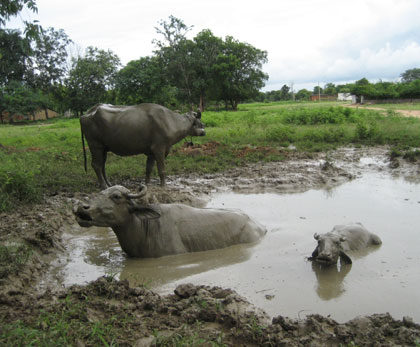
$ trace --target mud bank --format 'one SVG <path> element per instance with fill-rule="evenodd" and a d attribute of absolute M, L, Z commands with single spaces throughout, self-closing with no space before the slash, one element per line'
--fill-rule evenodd
<path fill-rule="evenodd" d="M 127 281 L 117 281 L 103 277 L 85 286 L 73 286 L 64 291 L 48 292 L 29 298 L 37 304 L 31 304 L 26 300 L 20 299 L 2 306 L 1 311 L 3 322 L 10 322 L 19 317 L 22 323 L 28 326 L 37 326 L 36 321 L 40 312 L 47 312 L 52 315 L 63 315 L 63 312 L 69 312 L 88 329 L 90 325 L 100 322 L 104 323 L 114 319 L 113 343 L 117 345 L 150 346 L 162 346 L 185 342 L 189 345 L 248 346 L 337 346 L 341 345 L 380 346 L 413 345 L 420 335 L 420 326 L 407 317 L 401 321 L 397 321 L 387 314 L 380 314 L 367 317 L 358 317 L 344 324 L 339 324 L 333 320 L 319 315 L 312 315 L 303 320 L 293 320 L 279 315 L 269 322 L 264 313 L 252 307 L 246 300 L 231 290 L 217 287 L 199 286 L 188 284 L 178 286 L 172 295 L 160 296 L 143 287 L 130 288 Z M 38 329 L 47 331 L 50 327 L 45 322 L 38 325 Z M 74 343 L 80 346 L 85 346 L 83 341 L 75 339 Z M 71 330 L 68 336 L 71 342 L 72 334 Z"/>
<path fill-rule="evenodd" d="M 71 208 L 75 200 L 84 199 L 84 193 L 60 193 L 45 198 L 45 203 L 0 215 L 0 240 L 3 245 L 26 245 L 22 252 L 30 251 L 27 261 L 20 264 L 13 264 L 7 259 L 2 259 L 0 271 L 0 317 L 2 324 L 2 344 L 14 343 L 13 337 L 7 334 L 17 322 L 31 329 L 47 333 L 50 328 L 49 323 L 40 324 L 40 318 L 46 312 L 54 315 L 60 312 L 72 312 L 68 319 L 80 322 L 87 329 L 100 322 L 107 322 L 117 317 L 114 343 L 121 345 L 134 345 L 141 346 L 170 344 L 180 338 L 188 338 L 196 345 L 213 342 L 219 345 L 257 345 L 318 346 L 348 344 L 354 343 L 360 346 L 376 346 L 414 345 L 420 341 L 420 326 L 407 317 L 402 320 L 394 320 L 388 313 L 355 319 L 343 324 L 319 315 L 312 315 L 296 320 L 277 315 L 270 321 L 265 313 L 251 306 L 248 301 L 231 290 L 214 287 L 187 285 L 178 286 L 172 295 L 161 296 L 143 287 L 130 288 L 127 281 L 116 281 L 109 277 L 103 277 L 85 286 L 74 286 L 62 289 L 62 279 L 52 271 L 65 259 L 66 245 L 62 238 L 63 230 L 74 223 Z M 163 189 L 155 185 L 150 188 L 149 201 L 169 202 L 181 202 L 196 206 L 203 206 L 210 194 L 220 191 L 261 192 L 301 192 L 312 188 L 333 187 L 356 177 L 367 170 L 386 171 L 409 180 L 419 180 L 419 165 L 399 160 L 389 161 L 388 148 L 362 149 L 351 148 L 307 157 L 296 154 L 284 162 L 252 164 L 242 168 L 236 168 L 222 174 L 169 177 L 167 188 Z M 122 183 L 134 191 L 141 182 L 137 180 Z M 71 343 L 83 346 L 92 342 L 80 340 L 80 336 L 75 336 Z M 78 312 L 72 311 L 77 306 Z"/>

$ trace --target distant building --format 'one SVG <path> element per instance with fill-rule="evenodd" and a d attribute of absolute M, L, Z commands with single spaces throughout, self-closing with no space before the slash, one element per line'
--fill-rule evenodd
<path fill-rule="evenodd" d="M 46 114 L 45 110 L 40 110 L 32 114 L 22 115 L 18 115 L 16 114 L 12 116 L 10 116 L 8 112 L 4 112 L 1 116 L 1 122 L 5 123 L 10 121 L 14 122 L 18 122 L 28 120 L 45 120 L 46 118 Z M 48 110 L 48 118 L 55 118 L 59 116 L 60 115 L 56 112 L 49 109 Z"/>
<path fill-rule="evenodd" d="M 325 101 L 336 101 L 337 99 L 337 95 L 316 94 L 312 95 L 311 96 L 311 101 L 320 101 L 318 100 Z"/>
<path fill-rule="evenodd" d="M 352 101 L 353 99 L 352 95 L 350 94 L 352 93 L 338 93 L 337 100 L 338 101 Z"/>

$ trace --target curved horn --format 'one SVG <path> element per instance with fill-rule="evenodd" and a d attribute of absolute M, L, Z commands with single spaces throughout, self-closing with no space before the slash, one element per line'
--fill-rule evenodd
<path fill-rule="evenodd" d="M 142 197 L 146 195 L 147 191 L 147 186 L 146 186 L 142 184 L 141 183 L 140 188 L 141 188 L 139 193 L 135 194 L 126 194 L 126 197 L 130 199 L 137 199 Z"/>
<path fill-rule="evenodd" d="M 314 235 L 314 239 L 317 240 L 319 239 L 319 236 L 316 232 Z"/>

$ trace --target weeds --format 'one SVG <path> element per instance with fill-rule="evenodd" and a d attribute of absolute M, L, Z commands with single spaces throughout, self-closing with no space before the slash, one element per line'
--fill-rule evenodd
<path fill-rule="evenodd" d="M 68 298 L 58 303 L 60 307 L 53 311 L 40 310 L 36 315 L 30 315 L 26 321 L 18 321 L 14 323 L 2 322 L 2 328 L 0 334 L 0 340 L 2 344 L 12 346 L 52 346 L 65 346 L 78 345 L 82 340 L 86 345 L 103 346 L 117 346 L 117 339 L 125 340 L 127 338 L 122 335 L 120 324 L 132 324 L 123 317 L 113 316 L 107 319 L 90 319 L 84 306 Z"/>
<path fill-rule="evenodd" d="M 40 191 L 36 184 L 33 172 L 5 171 L 4 169 L 0 171 L 0 212 L 5 211 L 13 207 L 17 203 L 28 203 L 39 202 L 41 199 Z"/>
<path fill-rule="evenodd" d="M 20 270 L 23 265 L 25 265 L 32 255 L 32 249 L 28 246 L 24 244 L 18 243 L 11 243 L 9 244 L 0 244 L 0 261 L 2 273 L 0 273 L 0 278 L 5 277 L 10 274 L 16 274 Z"/>

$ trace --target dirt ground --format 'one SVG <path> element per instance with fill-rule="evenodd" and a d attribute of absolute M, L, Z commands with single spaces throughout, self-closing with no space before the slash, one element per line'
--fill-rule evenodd
<path fill-rule="evenodd" d="M 81 309 L 71 318 L 88 323 L 109 320 L 113 317 L 130 317 L 125 321 L 119 321 L 114 343 L 118 345 L 135 346 L 174 345 L 179 337 L 189 338 L 187 345 L 276 346 L 418 346 L 420 342 L 420 326 L 409 317 L 397 321 L 386 313 L 356 318 L 343 324 L 316 314 L 297 320 L 280 315 L 270 320 L 265 313 L 249 304 L 247 300 L 228 288 L 211 287 L 186 284 L 178 286 L 171 295 L 161 296 L 144 287 L 130 288 L 128 282 L 115 280 L 111 277 L 101 277 L 85 286 L 62 287 L 59 279 L 52 280 L 48 275 L 55 261 L 66 252 L 66 247 L 61 238 L 63 227 L 75 223 L 71 209 L 76 200 L 85 198 L 83 193 L 59 192 L 53 196 L 45 196 L 45 203 L 0 214 L 0 240 L 3 245 L 23 244 L 32 246 L 34 251 L 29 259 L 17 268 L 3 259 L 0 263 L 0 337 L 3 325 L 19 321 L 28 324 L 42 312 L 56 313 L 71 312 L 75 306 Z M 149 188 L 148 198 L 149 202 L 181 202 L 196 206 L 203 206 L 210 195 L 218 191 L 263 192 L 298 192 L 313 188 L 332 187 L 355 178 L 368 170 L 389 170 L 392 174 L 418 181 L 420 174 L 419 163 L 410 163 L 398 158 L 390 160 L 387 147 L 377 148 L 344 148 L 325 154 L 302 155 L 291 150 L 286 161 L 252 164 L 219 174 L 175 176 L 168 177 L 168 187 L 160 188 L 156 179 Z M 142 180 L 119 182 L 134 191 Z M 48 323 L 39 323 L 39 329 L 48 329 Z M 79 338 L 77 345 L 84 346 L 87 342 Z M 361 158 L 375 158 L 365 163 Z"/>
<path fill-rule="evenodd" d="M 396 109 L 394 111 L 406 117 L 415 117 L 419 118 L 420 116 L 420 110 L 400 110 Z M 384 108 L 380 108 L 371 106 L 367 106 L 363 105 L 364 106 L 356 105 L 347 105 L 347 107 L 352 107 L 356 108 L 360 107 L 364 109 L 368 109 L 382 111 L 386 113 L 388 110 Z"/>

